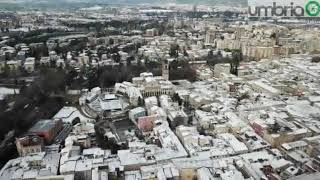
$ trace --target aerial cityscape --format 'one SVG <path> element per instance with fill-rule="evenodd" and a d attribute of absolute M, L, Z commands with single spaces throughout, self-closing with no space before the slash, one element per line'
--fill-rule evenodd
<path fill-rule="evenodd" d="M 320 180 L 320 1 L 314 0 L 152 0 L 0 0 L 0 180 L 288 180 Z"/>

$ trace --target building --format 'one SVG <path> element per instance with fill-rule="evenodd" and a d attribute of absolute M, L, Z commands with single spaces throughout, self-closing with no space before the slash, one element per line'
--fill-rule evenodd
<path fill-rule="evenodd" d="M 227 119 L 226 119 L 221 116 L 215 115 L 215 114 L 211 112 L 207 112 L 199 110 L 196 110 L 194 113 L 194 120 L 196 120 L 198 124 L 198 126 L 207 132 L 211 134 L 214 134 L 225 133 L 229 132 L 230 128 L 227 123 Z"/>
<path fill-rule="evenodd" d="M 134 121 L 134 122 L 138 120 L 138 118 L 145 116 L 146 116 L 146 110 L 142 107 L 138 107 L 136 108 L 135 108 L 129 111 L 129 116 L 130 120 Z"/>
<path fill-rule="evenodd" d="M 205 43 L 206 44 L 213 44 L 215 42 L 216 36 L 216 32 L 212 30 L 210 30 L 206 32 Z"/>
<path fill-rule="evenodd" d="M 116 111 L 121 111 L 123 109 L 122 102 L 121 100 L 117 98 L 114 94 L 105 94 L 103 98 L 101 98 L 100 105 L 101 109 L 105 112 Z"/>
<path fill-rule="evenodd" d="M 0 179 L 3 180 L 35 180 L 40 177 L 51 176 L 56 176 L 58 173 L 59 167 L 60 153 L 54 152 L 47 152 L 49 153 L 43 152 L 35 153 L 22 157 L 21 157 L 14 159 L 9 160 L 3 167 L 0 172 Z M 64 180 L 68 180 L 70 179 L 66 179 Z"/>
<path fill-rule="evenodd" d="M 188 120 L 188 116 L 187 115 L 179 105 L 178 103 L 173 102 L 169 95 L 161 95 L 159 98 L 160 104 L 162 108 L 163 108 L 167 115 L 168 121 L 171 127 L 174 128 L 177 126 L 186 124 Z"/>
<path fill-rule="evenodd" d="M 17 57 L 16 57 L 18 60 L 25 61 L 26 57 L 26 55 L 25 51 L 20 51 L 17 53 Z"/>
<path fill-rule="evenodd" d="M 40 137 L 36 135 L 29 135 L 19 138 L 16 139 L 16 145 L 19 156 L 26 156 L 33 153 L 37 153 L 42 152 L 44 145 L 43 139 Z"/>
<path fill-rule="evenodd" d="M 168 60 L 164 60 L 162 63 L 162 76 L 165 80 L 169 80 L 169 61 Z"/>
<path fill-rule="evenodd" d="M 13 71 L 18 71 L 21 66 L 21 61 L 17 60 L 10 60 L 6 62 L 6 64 L 10 71 L 15 72 Z"/>
<path fill-rule="evenodd" d="M 49 176 L 45 176 L 37 177 L 36 180 L 74 180 L 74 175 L 70 174 L 71 175 L 59 175 Z"/>
<path fill-rule="evenodd" d="M 138 125 L 139 129 L 143 131 L 144 132 L 152 131 L 155 126 L 156 122 L 156 121 L 158 118 L 159 117 L 152 115 L 154 116 L 147 116 L 138 118 Z"/>
<path fill-rule="evenodd" d="M 271 83 L 264 79 L 260 79 L 258 80 L 250 81 L 249 84 L 252 88 L 255 91 L 259 93 L 265 93 L 271 95 L 277 95 L 281 93 L 281 91 L 275 88 L 271 85 Z"/>
<path fill-rule="evenodd" d="M 273 147 L 279 147 L 284 143 L 286 143 L 300 140 L 303 138 L 308 137 L 312 134 L 311 133 L 307 128 L 301 127 L 296 124 L 291 122 L 284 119 L 287 115 L 288 114 L 279 114 L 274 112 L 272 113 L 267 113 L 261 114 L 264 112 L 262 111 L 260 115 L 260 117 L 261 118 L 253 116 L 249 118 L 251 119 L 252 117 L 252 122 L 250 119 L 250 124 L 256 133 L 269 143 Z"/>
<path fill-rule="evenodd" d="M 230 74 L 231 67 L 230 64 L 216 64 L 214 68 L 214 76 L 217 78 L 219 78 L 223 76 L 223 74 Z"/>
<path fill-rule="evenodd" d="M 142 100 L 143 102 L 143 97 L 140 90 L 136 87 L 130 82 L 124 82 L 120 83 L 116 83 L 114 89 L 115 92 L 120 94 L 128 96 L 130 103 L 134 105 L 134 106 L 141 105 Z"/>
<path fill-rule="evenodd" d="M 136 77 L 132 78 L 132 81 L 135 87 L 136 86 L 138 88 L 143 96 L 143 97 L 158 96 L 165 94 L 170 95 L 174 94 L 173 93 L 173 84 L 169 81 L 164 78 L 165 77 L 159 76 L 153 76 L 153 74 L 151 73 L 142 73 L 141 72 L 140 77 Z M 168 70 L 164 72 L 167 79 L 170 76 L 167 76 L 169 72 Z M 168 65 L 167 68 L 169 68 Z"/>
<path fill-rule="evenodd" d="M 41 57 L 40 61 L 40 65 L 46 66 L 50 66 L 50 58 L 48 57 Z"/>
<path fill-rule="evenodd" d="M 48 144 L 52 143 L 54 139 L 62 129 L 63 127 L 62 121 L 60 120 L 53 120 L 50 119 L 46 120 L 41 120 L 36 123 L 30 130 L 29 128 L 29 133 L 32 133 L 37 135 L 43 138 L 45 143 Z"/>
<path fill-rule="evenodd" d="M 245 56 L 259 60 L 264 59 L 269 59 L 273 57 L 274 49 L 273 47 L 269 47 L 255 46 L 244 46 L 242 49 L 243 55 Z"/>
<path fill-rule="evenodd" d="M 66 66 L 65 61 L 62 59 L 58 59 L 56 62 L 56 67 L 58 67 L 62 69 L 64 69 Z"/>
<path fill-rule="evenodd" d="M 158 36 L 159 33 L 157 29 L 153 28 L 154 29 L 147 29 L 146 31 L 146 35 L 147 37 L 151 37 Z"/>
<path fill-rule="evenodd" d="M 27 72 L 30 73 L 34 72 L 35 68 L 35 58 L 31 57 L 30 57 L 26 59 L 24 63 L 24 67 Z"/>

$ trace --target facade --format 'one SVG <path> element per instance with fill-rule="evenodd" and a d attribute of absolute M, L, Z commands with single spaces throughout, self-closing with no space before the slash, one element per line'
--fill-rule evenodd
<path fill-rule="evenodd" d="M 243 52 L 244 56 L 245 56 L 260 60 L 261 59 L 268 59 L 272 58 L 273 54 L 273 48 L 271 47 L 248 46 L 243 48 Z"/>
<path fill-rule="evenodd" d="M 168 95 L 172 95 L 173 93 L 173 84 L 169 81 L 165 79 L 161 76 L 153 76 L 153 74 L 151 73 L 142 73 L 141 72 L 140 77 L 134 77 L 132 80 L 133 84 L 139 89 L 143 97 L 158 96 L 165 94 Z M 163 71 L 165 74 L 166 78 L 169 78 L 169 76 L 167 76 L 169 72 L 169 71 L 167 68 L 167 71 Z M 169 68 L 168 66 L 166 67 Z"/>
<path fill-rule="evenodd" d="M 241 45 L 242 45 L 240 41 L 239 40 L 231 39 L 226 39 L 222 40 L 218 40 L 217 43 L 217 49 L 223 50 L 228 49 L 232 50 L 237 49 L 241 49 Z"/>
<path fill-rule="evenodd" d="M 206 44 L 213 44 L 214 43 L 216 38 L 216 34 L 215 31 L 211 30 L 210 30 L 206 32 L 205 43 Z"/>
<path fill-rule="evenodd" d="M 44 143 L 42 138 L 36 135 L 29 135 L 19 138 L 16 139 L 16 144 L 17 150 L 20 156 L 26 156 L 33 153 L 37 153 L 42 152 L 44 147 Z"/>
<path fill-rule="evenodd" d="M 151 37 L 158 36 L 159 33 L 157 29 L 153 28 L 151 29 L 147 29 L 146 31 L 146 35 L 147 37 Z"/>
<path fill-rule="evenodd" d="M 135 108 L 129 111 L 129 116 L 130 120 L 134 121 L 138 120 L 138 118 L 145 116 L 146 116 L 146 111 L 145 109 L 141 107 L 136 107 L 138 108 Z"/>

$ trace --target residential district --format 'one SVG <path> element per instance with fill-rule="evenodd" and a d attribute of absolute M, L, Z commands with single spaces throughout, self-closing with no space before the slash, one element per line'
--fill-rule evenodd
<path fill-rule="evenodd" d="M 320 178 L 320 35 L 318 19 L 249 19 L 243 8 L 182 5 L 162 6 L 97 6 L 70 11 L 42 11 L 36 10 L 12 12 L 4 11 L 0 13 L 1 39 L 0 45 L 1 97 L 1 165 L 0 180 L 101 180 L 114 179 L 137 180 L 153 179 L 164 180 L 170 179 L 195 180 L 243 180 L 247 179 L 264 180 L 270 179 L 313 180 Z"/>

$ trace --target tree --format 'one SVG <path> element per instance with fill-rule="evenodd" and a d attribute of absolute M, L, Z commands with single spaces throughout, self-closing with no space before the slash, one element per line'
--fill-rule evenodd
<path fill-rule="evenodd" d="M 214 56 L 212 48 L 208 53 L 208 58 L 211 59 L 214 57 Z"/>
<path fill-rule="evenodd" d="M 316 56 L 312 58 L 311 62 L 315 63 L 319 63 L 320 61 L 320 56 Z"/>
<path fill-rule="evenodd" d="M 170 80 L 188 79 L 190 81 L 195 81 L 196 79 L 196 72 L 191 66 L 188 62 L 189 61 L 178 61 L 174 63 L 173 68 L 171 68 L 169 74 L 170 72 Z"/>
<path fill-rule="evenodd" d="M 109 40 L 109 44 L 112 45 L 114 44 L 114 41 L 111 37 Z"/>
<path fill-rule="evenodd" d="M 227 52 L 231 52 L 233 51 L 228 48 L 225 48 L 224 51 Z"/>
<path fill-rule="evenodd" d="M 146 59 L 145 64 L 145 65 L 147 68 L 148 69 L 154 69 L 159 68 L 161 64 L 160 63 L 156 61 L 152 61 L 148 59 Z"/>
<path fill-rule="evenodd" d="M 101 85 L 103 86 L 101 87 L 110 87 L 112 86 L 118 81 L 119 77 L 119 71 L 117 69 L 110 67 L 112 68 L 111 70 L 108 66 L 108 68 L 103 69 L 103 71 L 100 77 L 98 77 Z"/>
<path fill-rule="evenodd" d="M 44 41 L 43 44 L 43 50 L 42 55 L 44 56 L 48 56 L 49 55 L 47 43 Z"/>
<path fill-rule="evenodd" d="M 121 59 L 120 54 L 118 52 L 112 55 L 112 59 L 117 63 L 119 63 Z"/>
<path fill-rule="evenodd" d="M 89 67 L 88 67 L 84 69 L 85 77 L 87 77 L 87 83 L 88 81 L 87 88 L 91 89 L 95 87 L 99 86 L 100 79 L 99 78 L 97 70 L 93 68 Z"/>
<path fill-rule="evenodd" d="M 241 51 L 242 50 L 235 50 L 233 51 L 232 52 L 232 62 L 230 63 L 231 67 L 231 73 L 237 75 L 238 75 L 238 68 L 240 64 L 240 63 L 243 59 L 243 55 Z"/>
<path fill-rule="evenodd" d="M 138 106 L 144 106 L 144 102 L 143 98 L 139 97 L 138 100 Z"/>
<path fill-rule="evenodd" d="M 185 57 L 189 57 L 189 55 L 184 46 L 183 51 L 183 53 Z"/>
<path fill-rule="evenodd" d="M 177 60 L 173 60 L 170 64 L 170 68 L 174 70 L 177 70 L 179 65 L 178 66 L 178 61 Z"/>
<path fill-rule="evenodd" d="M 4 77 L 8 77 L 10 74 L 10 68 L 6 62 L 5 65 L 4 65 L 2 74 Z"/>
<path fill-rule="evenodd" d="M 180 107 L 183 103 L 183 101 L 177 93 L 176 92 L 173 96 L 173 101 L 177 101 Z"/>
<path fill-rule="evenodd" d="M 137 66 L 138 68 L 142 68 L 143 66 L 140 58 L 139 60 L 138 58 L 137 62 Z"/>
<path fill-rule="evenodd" d="M 103 24 L 102 24 L 99 22 L 95 24 L 95 28 L 98 33 L 100 33 L 103 29 Z"/>
<path fill-rule="evenodd" d="M 68 86 L 72 86 L 71 85 L 73 81 L 78 75 L 78 73 L 75 69 L 71 69 L 66 75 L 66 83 Z"/>
<path fill-rule="evenodd" d="M 66 76 L 64 71 L 59 69 L 48 69 L 48 71 L 41 75 L 40 86 L 41 90 L 44 92 L 49 94 L 52 93 L 56 94 L 57 93 L 65 90 L 66 86 Z"/>
<path fill-rule="evenodd" d="M 170 52 L 169 53 L 170 57 L 175 58 L 177 58 L 179 55 L 179 45 L 175 44 L 176 45 L 171 45 L 170 48 Z"/>
<path fill-rule="evenodd" d="M 57 44 L 55 48 L 54 49 L 54 50 L 58 55 L 62 53 L 62 48 L 61 50 L 60 44 L 58 41 Z"/>
<path fill-rule="evenodd" d="M 126 59 L 127 65 L 127 66 L 131 66 L 131 62 L 134 61 L 134 56 L 131 56 Z"/>

